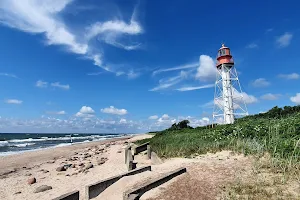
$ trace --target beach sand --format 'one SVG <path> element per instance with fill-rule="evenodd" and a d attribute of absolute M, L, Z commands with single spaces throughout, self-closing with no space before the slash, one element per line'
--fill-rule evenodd
<path fill-rule="evenodd" d="M 124 161 L 124 148 L 131 142 L 142 139 L 152 137 L 152 135 L 145 134 L 127 138 L 105 140 L 107 141 L 85 143 L 51 149 L 34 151 L 10 156 L 0 157 L 0 200 L 37 200 L 41 199 L 46 200 L 55 198 L 63 194 L 78 190 L 80 191 L 80 200 L 85 200 L 85 186 L 128 171 Z M 230 151 L 223 151 L 215 153 L 209 153 L 191 158 L 175 158 L 163 160 L 159 162 L 147 159 L 147 155 L 144 153 L 134 156 L 138 168 L 144 166 L 151 165 L 151 170 L 143 173 L 122 178 L 102 192 L 95 200 L 122 200 L 122 194 L 133 186 L 140 185 L 147 181 L 157 178 L 164 174 L 184 166 L 187 170 L 187 173 L 182 174 L 142 195 L 141 200 L 167 200 L 171 199 L 178 200 L 219 199 L 222 187 L 233 181 L 238 177 L 252 177 L 252 158 L 239 154 L 235 154 Z M 53 189 L 38 193 L 33 192 L 41 185 L 51 186 Z M 75 164 L 74 169 L 73 166 L 64 171 L 57 171 L 57 168 L 69 164 Z M 28 179 L 35 177 L 37 182 L 33 184 L 27 184 Z M 90 169 L 86 169 L 90 162 L 94 166 Z M 292 190 L 299 191 L 296 187 Z"/>
<path fill-rule="evenodd" d="M 77 144 L 61 147 L 22 153 L 8 156 L 0 157 L 0 199 L 7 200 L 20 199 L 24 200 L 43 199 L 52 199 L 61 195 L 75 190 L 79 190 L 81 199 L 84 199 L 84 186 L 112 176 L 123 173 L 127 171 L 126 165 L 124 163 L 124 149 L 126 141 L 132 141 L 151 137 L 153 136 L 145 134 L 130 138 L 118 138 L 102 141 Z M 42 185 L 52 186 L 51 190 L 38 193 L 34 193 L 34 189 Z M 75 164 L 75 168 L 69 168 L 65 171 L 56 171 L 57 168 L 67 164 Z M 31 178 L 35 178 L 37 183 L 31 184 L 26 182 Z M 82 171 L 90 163 L 94 166 L 90 169 Z M 82 163 L 85 166 L 78 166 Z"/>

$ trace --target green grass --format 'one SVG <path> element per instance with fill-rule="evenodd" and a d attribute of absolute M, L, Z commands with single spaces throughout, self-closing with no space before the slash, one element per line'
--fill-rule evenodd
<path fill-rule="evenodd" d="M 230 150 L 248 155 L 252 155 L 259 159 L 266 155 L 269 155 L 268 164 L 261 168 L 267 168 L 268 172 L 281 173 L 283 182 L 288 180 L 291 177 L 300 183 L 300 106 L 293 107 L 284 107 L 284 109 L 276 107 L 266 113 L 242 118 L 237 120 L 233 125 L 218 125 L 213 128 L 207 127 L 200 127 L 193 129 L 189 128 L 177 130 L 169 129 L 156 133 L 154 137 L 136 142 L 139 144 L 150 141 L 151 147 L 159 156 L 164 158 L 179 157 L 192 157 L 196 154 L 204 154 L 208 152 L 215 152 L 223 150 Z M 265 197 L 263 199 L 268 199 L 271 194 L 262 187 L 258 187 L 251 185 L 243 184 L 232 186 L 231 190 L 238 196 L 241 192 L 245 192 L 253 193 L 252 197 Z"/>

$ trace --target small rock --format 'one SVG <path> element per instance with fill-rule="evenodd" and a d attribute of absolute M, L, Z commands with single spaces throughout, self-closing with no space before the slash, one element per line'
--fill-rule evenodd
<path fill-rule="evenodd" d="M 26 173 L 25 176 L 31 176 L 33 174 L 29 173 Z"/>
<path fill-rule="evenodd" d="M 71 176 L 77 175 L 79 173 L 75 172 L 71 174 L 73 175 Z"/>
<path fill-rule="evenodd" d="M 79 163 L 78 166 L 84 166 L 84 163 Z"/>
<path fill-rule="evenodd" d="M 128 143 L 128 141 L 126 141 L 123 143 L 127 145 Z"/>
<path fill-rule="evenodd" d="M 120 150 L 118 150 L 117 153 L 122 153 L 122 151 Z"/>
<path fill-rule="evenodd" d="M 24 166 L 21 168 L 25 169 L 28 167 Z"/>
<path fill-rule="evenodd" d="M 39 179 L 45 179 L 47 177 L 42 177 Z"/>
<path fill-rule="evenodd" d="M 52 189 L 52 187 L 51 186 L 44 185 L 37 187 L 34 191 L 34 193 L 37 193 L 46 191 Z"/>
<path fill-rule="evenodd" d="M 14 170 L 7 170 L 2 173 L 0 173 L 0 176 L 3 176 L 16 172 L 16 169 L 12 169 Z"/>
<path fill-rule="evenodd" d="M 98 160 L 97 163 L 99 165 L 101 165 L 105 163 L 105 160 Z"/>
<path fill-rule="evenodd" d="M 15 192 L 14 195 L 19 194 L 21 194 L 21 191 L 17 191 L 19 192 Z"/>
<path fill-rule="evenodd" d="M 56 171 L 60 172 L 61 171 L 66 171 L 66 170 L 65 166 L 61 166 L 57 168 Z"/>
<path fill-rule="evenodd" d="M 59 172 L 59 173 L 56 174 L 58 175 L 64 175 L 64 173 L 63 172 Z"/>
<path fill-rule="evenodd" d="M 110 144 L 106 144 L 105 146 L 106 148 L 110 147 Z"/>
<path fill-rule="evenodd" d="M 65 176 L 70 176 L 70 174 L 66 174 Z"/>
<path fill-rule="evenodd" d="M 92 168 L 93 168 L 93 164 L 92 163 L 88 163 L 85 168 L 86 170 Z"/>
<path fill-rule="evenodd" d="M 64 167 L 66 169 L 71 167 L 73 165 L 71 164 L 65 164 Z"/>
<path fill-rule="evenodd" d="M 90 171 L 87 170 L 85 170 L 84 173 L 86 174 Z"/>
<path fill-rule="evenodd" d="M 34 177 L 30 178 L 27 180 L 27 182 L 29 185 L 36 183 L 36 178 Z"/>
<path fill-rule="evenodd" d="M 45 173 L 49 173 L 49 171 L 47 170 L 42 171 Z"/>
<path fill-rule="evenodd" d="M 72 163 L 71 168 L 75 168 L 76 166 L 77 165 L 73 164 Z"/>

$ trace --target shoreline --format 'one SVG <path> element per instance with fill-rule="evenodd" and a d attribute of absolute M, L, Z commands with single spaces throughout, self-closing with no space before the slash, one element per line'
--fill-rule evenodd
<path fill-rule="evenodd" d="M 140 134 L 108 139 L 100 141 L 96 141 L 70 145 L 66 146 L 49 149 L 45 149 L 0 157 L 0 199 L 12 200 L 17 199 L 29 200 L 34 199 L 51 199 L 74 190 L 74 188 L 80 191 L 80 198 L 84 199 L 84 186 L 115 175 L 128 171 L 126 164 L 124 162 L 124 155 L 126 144 L 142 139 L 152 137 L 152 135 L 144 134 Z M 45 185 L 51 187 L 50 191 L 46 191 L 35 193 L 38 188 Z"/>
<path fill-rule="evenodd" d="M 85 148 L 91 147 L 97 145 L 101 145 L 112 142 L 127 140 L 132 138 L 136 136 L 123 136 L 125 137 L 120 137 L 107 139 L 98 141 L 82 142 L 74 143 L 70 143 L 70 145 L 50 147 L 17 152 L 9 155 L 1 155 L 0 158 L 0 174 L 4 173 L 6 171 L 13 170 L 24 167 L 33 167 L 31 166 L 37 163 L 46 161 L 56 159 L 63 156 L 64 157 L 70 156 L 74 153 L 72 152 L 78 150 Z M 33 161 L 27 164 L 24 164 L 24 159 L 26 160 L 30 160 Z"/>

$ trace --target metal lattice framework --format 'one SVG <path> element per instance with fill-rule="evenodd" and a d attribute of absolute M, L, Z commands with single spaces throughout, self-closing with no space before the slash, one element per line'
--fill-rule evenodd
<path fill-rule="evenodd" d="M 248 114 L 246 103 L 245 103 L 241 86 L 239 81 L 237 72 L 234 66 L 225 64 L 222 64 L 217 70 L 215 86 L 214 102 L 213 115 L 213 123 L 226 123 L 224 105 L 226 105 L 224 102 L 224 98 L 232 98 L 233 109 L 231 109 L 230 114 L 234 116 L 234 118 L 237 118 L 243 116 L 247 116 Z M 224 84 L 226 84 L 226 81 L 229 81 L 229 84 L 231 88 L 229 93 L 224 93 L 223 83 Z M 227 74 L 228 72 L 229 74 L 229 80 L 226 80 L 222 77 L 222 72 L 223 74 L 225 69 Z"/>

